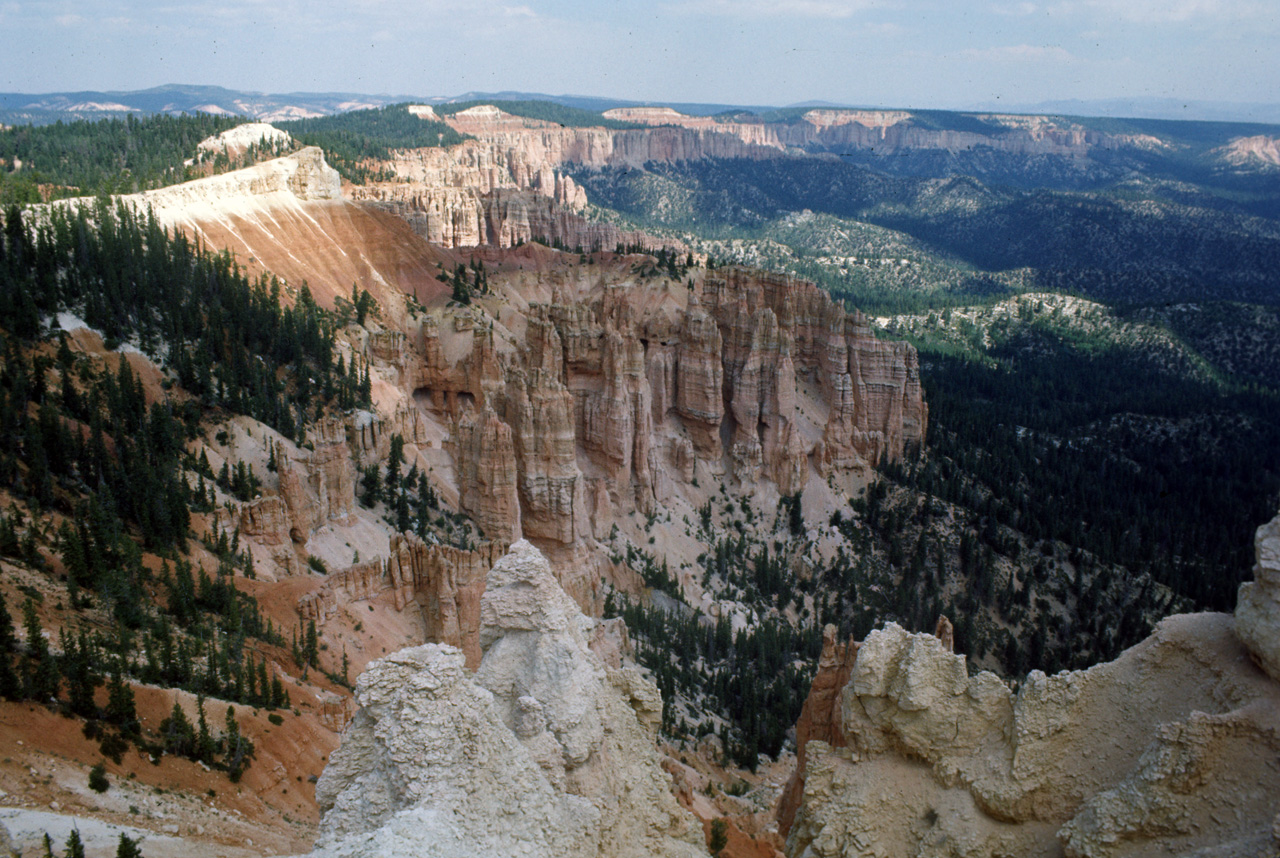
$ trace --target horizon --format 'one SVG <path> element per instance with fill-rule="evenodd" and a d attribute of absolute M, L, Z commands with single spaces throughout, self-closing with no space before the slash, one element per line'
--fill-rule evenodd
<path fill-rule="evenodd" d="M 1003 113 L 1013 115 L 1053 115 L 1084 118 L 1105 118 L 1280 125 L 1280 101 L 1258 102 L 1186 100 L 1153 97 L 1137 98 L 1065 99 L 1022 104 L 976 104 L 945 109 L 903 103 L 878 105 L 811 99 L 774 104 L 682 101 L 675 99 L 643 99 L 614 95 L 602 96 L 568 92 L 556 93 L 509 90 L 469 91 L 449 95 L 394 92 L 360 92 L 348 89 L 281 92 L 256 89 L 237 89 L 220 84 L 182 83 L 172 81 L 141 88 L 124 90 L 77 88 L 37 92 L 0 91 L 0 97 L 42 99 L 103 96 L 135 97 L 168 92 L 217 90 L 233 97 L 258 97 L 280 101 L 291 98 L 307 99 L 360 98 L 378 101 L 335 109 L 334 113 L 400 103 L 442 104 L 475 101 L 543 100 L 569 104 L 602 112 L 616 106 L 669 107 L 698 115 L 710 115 L 725 110 L 762 111 L 799 109 L 934 111 L 962 113 Z M 219 112 L 202 109 L 207 106 L 149 108 L 121 103 L 127 110 L 109 110 L 105 104 L 95 110 L 104 117 L 125 113 L 188 112 Z M 42 111 L 88 114 L 95 112 L 75 104 L 34 106 L 0 103 L 0 112 Z M 251 113 L 242 113 L 247 119 L 257 118 Z"/>
<path fill-rule="evenodd" d="M 128 92 L 155 88 L 163 80 L 215 80 L 228 89 L 274 94 L 340 92 L 361 94 L 521 91 L 659 103 L 783 106 L 811 101 L 879 108 L 1011 110 L 1046 102 L 1163 99 L 1249 106 L 1274 102 L 1280 59 L 1272 48 L 1280 31 L 1280 11 L 1256 0 L 1059 0 L 1052 2 L 895 3 L 884 0 L 672 0 L 652 6 L 630 2 L 598 6 L 574 0 L 535 0 L 521 5 L 437 0 L 413 5 L 387 0 L 284 2 L 270 6 L 249 0 L 230 0 L 216 8 L 162 4 L 152 0 L 114 0 L 110 2 L 10 0 L 0 8 L 0 90 L 13 93 Z"/>

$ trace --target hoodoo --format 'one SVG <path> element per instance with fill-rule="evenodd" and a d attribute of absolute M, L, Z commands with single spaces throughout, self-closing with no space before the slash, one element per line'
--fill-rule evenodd
<path fill-rule="evenodd" d="M 481 606 L 483 658 L 475 674 L 466 669 L 464 654 L 453 646 L 432 644 L 403 650 L 373 662 L 356 685 L 359 708 L 316 788 L 322 814 L 320 845 L 311 858 L 507 855 L 694 858 L 702 854 L 700 829 L 691 815 L 677 806 L 653 743 L 662 702 L 655 687 L 632 668 L 611 669 L 588 645 L 597 622 L 585 616 L 557 583 L 545 558 L 528 541 L 519 541 L 490 571 Z"/>

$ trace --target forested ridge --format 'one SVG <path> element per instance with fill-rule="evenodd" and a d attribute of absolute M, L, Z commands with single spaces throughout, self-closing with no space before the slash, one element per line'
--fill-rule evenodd
<path fill-rule="evenodd" d="M 37 569 L 45 565 L 43 550 L 59 556 L 70 610 L 81 615 L 80 632 L 64 634 L 58 652 L 43 644 L 36 608 L 43 597 L 33 589 L 22 607 L 28 633 L 22 647 L 8 631 L 11 615 L 0 609 L 0 695 L 50 703 L 86 720 L 85 734 L 101 741 L 103 754 L 118 759 L 130 742 L 150 754 L 175 753 L 225 768 L 235 780 L 252 759 L 252 748 L 230 716 L 220 738 L 173 715 L 154 735 L 143 732 L 135 717 L 127 678 L 269 709 L 289 705 L 280 679 L 267 671 L 268 648 L 283 649 L 290 640 L 262 616 L 255 599 L 235 586 L 236 577 L 254 577 L 251 555 L 240 547 L 238 534 L 215 530 L 203 539 L 219 563 L 215 575 L 194 567 L 185 555 L 192 513 L 213 511 L 219 492 L 243 500 L 253 498 L 259 479 L 243 462 L 215 473 L 204 454 L 195 457 L 187 446 L 221 418 L 244 413 L 301 442 L 308 424 L 327 412 L 369 404 L 368 372 L 334 359 L 335 318 L 314 303 L 304 285 L 289 303 L 274 280 L 249 280 L 226 255 L 211 254 L 160 227 L 151 216 L 99 200 L 96 206 L 51 207 L 38 218 L 9 207 L 0 244 L 0 349 L 0 430 L 15 441 L 0 450 L 0 486 L 21 503 L 0 514 L 0 554 Z M 172 373 L 163 396 L 148 403 L 141 380 L 121 352 L 98 359 L 69 348 L 68 335 L 52 323 L 70 312 L 103 334 L 110 348 L 131 342 Z M 315 625 L 291 630 L 293 658 L 304 670 L 318 666 Z M 105 710 L 94 702 L 93 689 L 107 682 L 112 692 Z M 159 572 L 143 555 L 161 558 Z"/>
<path fill-rule="evenodd" d="M 243 123 L 244 118 L 199 114 L 178 116 L 155 115 L 151 117 L 77 121 L 41 126 L 17 126 L 0 129 L 0 207 L 15 203 L 33 203 L 49 198 L 132 193 L 173 184 L 198 175 L 184 164 L 195 155 L 199 142 Z"/>
<path fill-rule="evenodd" d="M 370 167 L 370 161 L 389 158 L 394 150 L 454 146 L 466 138 L 444 122 L 423 119 L 409 112 L 407 103 L 380 108 L 361 110 L 321 117 L 293 120 L 276 123 L 277 127 L 288 132 L 300 143 L 322 147 L 328 160 L 347 180 L 362 185 L 370 180 L 389 180 L 394 175 Z"/>

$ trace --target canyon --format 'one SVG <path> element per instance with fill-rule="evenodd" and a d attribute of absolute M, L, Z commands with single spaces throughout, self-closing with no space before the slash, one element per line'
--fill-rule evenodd
<path fill-rule="evenodd" d="M 396 213 L 432 243 L 453 247 L 485 245 L 509 247 L 535 239 L 567 248 L 610 249 L 618 245 L 683 246 L 670 237 L 661 239 L 590 217 L 588 196 L 569 173 L 574 170 L 645 169 L 646 165 L 717 159 L 833 158 L 835 153 L 862 152 L 885 157 L 908 152 L 953 154 L 977 149 L 1003 156 L 1051 158 L 1083 171 L 1096 152 L 1162 149 L 1166 144 L 1147 134 L 1106 134 L 1060 118 L 994 115 L 976 117 L 983 131 L 933 128 L 904 111 L 810 110 L 797 122 L 731 121 L 681 114 L 669 108 L 617 108 L 603 116 L 641 126 L 636 128 L 566 127 L 552 122 L 513 115 L 488 104 L 439 116 L 427 106 L 414 107 L 420 117 L 441 120 L 472 139 L 456 147 L 397 151 L 387 163 L 395 178 L 350 187 L 351 197 Z"/>
<path fill-rule="evenodd" d="M 417 108 L 472 138 L 455 147 L 395 151 L 381 166 L 395 178 L 346 184 L 317 147 L 121 201 L 209 248 L 227 252 L 292 308 L 312 302 L 335 317 L 333 359 L 368 377 L 368 405 L 318 416 L 295 438 L 243 415 L 221 414 L 190 441 L 212 470 L 249 466 L 260 480 L 248 499 L 211 487 L 216 503 L 191 521 L 206 546 L 231 533 L 254 572 L 234 579 L 282 629 L 315 629 L 320 651 L 314 676 L 273 649 L 272 671 L 285 675 L 297 709 L 277 734 L 256 712 L 249 727 L 271 769 L 250 768 L 244 792 L 209 798 L 210 814 L 248 813 L 231 854 L 262 854 L 244 834 L 275 851 L 305 851 L 316 834 L 313 858 L 374 854 L 701 855 L 720 818 L 731 823 L 725 857 L 865 855 L 1254 855 L 1280 844 L 1275 757 L 1280 751 L 1280 517 L 1258 531 L 1255 581 L 1241 586 L 1236 614 L 1175 614 L 1117 659 L 1083 670 L 1002 680 L 959 651 L 961 617 L 940 617 L 931 636 L 887 622 L 856 642 L 829 625 L 788 754 L 729 765 L 728 721 L 658 692 L 665 677 L 639 669 L 634 629 L 605 614 L 621 600 L 732 637 L 770 624 L 817 633 L 822 567 L 858 554 L 868 542 L 842 518 L 872 502 L 880 468 L 911 462 L 929 442 L 930 422 L 917 351 L 805 279 L 709 260 L 682 241 L 603 221 L 570 171 L 710 159 L 830 158 L 833 151 L 972 150 L 1086 162 L 1094 151 L 1158 149 L 1159 141 L 1029 117 L 981 116 L 991 133 L 929 128 L 905 112 L 812 110 L 794 123 L 731 121 L 647 108 L 613 110 L 607 118 L 650 128 L 572 128 L 480 106 L 448 114 Z M 128 343 L 119 354 L 75 316 L 56 318 L 76 355 L 134 365 L 150 404 L 180 400 L 163 360 Z M 395 451 L 439 502 L 417 534 L 395 525 L 396 508 L 373 493 Z M 755 572 L 774 561 L 798 593 L 761 595 L 711 568 L 751 542 Z M 290 145 L 265 125 L 205 147 L 228 152 L 262 138 Z M 696 741 L 673 740 L 658 733 L 676 717 L 695 721 Z M 155 721 L 178 699 L 151 688 L 143 703 Z M 21 768 L 0 770 L 7 793 L 31 786 Z M 187 843 L 227 846 L 190 825 Z M 920 517 L 960 520 L 940 501 Z M 95 753 L 65 740 L 69 760 Z M 1266 140 L 1241 149 L 1267 160 Z M 33 737 L 10 718 L 5 735 Z M 187 787 L 205 792 L 192 764 Z"/>
<path fill-rule="evenodd" d="M 287 574 L 298 567 L 283 544 L 345 568 L 351 559 L 329 553 L 312 537 L 329 526 L 347 526 L 360 516 L 355 499 L 357 470 L 385 458 L 393 433 L 403 437 L 410 461 L 434 472 L 440 490 L 474 520 L 486 538 L 503 547 L 527 536 L 554 560 L 564 585 L 585 608 L 600 609 L 600 581 L 621 582 L 596 547 L 614 527 L 676 503 L 692 510 L 708 493 L 691 485 L 697 478 L 767 485 L 771 494 L 790 495 L 813 481 L 843 481 L 848 491 L 876 465 L 924 442 L 928 420 L 915 353 L 907 344 L 875 339 L 864 316 L 847 311 L 804 280 L 739 268 L 686 268 L 679 279 L 644 267 L 644 257 L 599 253 L 584 264 L 560 264 L 554 251 L 532 245 L 505 253 L 478 251 L 473 258 L 489 261 L 487 289 L 472 306 L 445 305 L 444 265 L 463 258 L 422 241 L 374 207 L 338 197 L 338 177 L 314 148 L 243 170 L 141 195 L 133 204 L 150 208 L 160 222 L 246 257 L 248 266 L 280 276 L 285 295 L 297 294 L 301 281 L 323 307 L 350 293 L 347 278 L 376 298 L 379 313 L 370 330 L 348 329 L 338 347 L 347 359 L 370 363 L 377 411 L 318 423 L 306 449 L 267 430 L 236 435 L 234 458 L 265 464 L 268 438 L 284 463 L 265 484 L 266 495 L 226 521 L 261 544 L 262 574 Z M 385 581 L 414 579 L 383 571 Z"/>

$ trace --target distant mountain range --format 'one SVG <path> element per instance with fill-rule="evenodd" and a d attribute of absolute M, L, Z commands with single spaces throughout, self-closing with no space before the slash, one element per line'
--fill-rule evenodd
<path fill-rule="evenodd" d="M 594 111 L 633 106 L 666 106 L 691 115 L 711 115 L 731 111 L 763 112 L 777 110 L 776 106 L 703 103 L 655 102 L 572 95 L 553 95 L 515 91 L 469 92 L 453 96 L 431 96 L 337 92 L 273 94 L 233 90 L 216 86 L 169 84 L 139 91 L 87 91 L 34 94 L 24 93 L 0 93 L 0 123 L 45 125 L 60 120 L 95 119 L 136 114 L 205 112 L 244 116 L 269 122 L 319 116 L 409 101 L 432 104 L 484 100 L 542 100 Z M 966 108 L 972 111 L 1114 117 L 1268 123 L 1280 123 L 1280 104 L 1224 103 L 1157 98 L 1134 99 L 1066 100 L 1019 104 L 983 103 Z M 858 105 L 805 100 L 787 107 L 890 107 L 885 105 Z"/>
<path fill-rule="evenodd" d="M 1116 98 L 1096 100 L 1058 100 L 1033 103 L 1003 104 L 992 102 L 974 106 L 978 110 L 1018 113 L 1072 115 L 1077 116 L 1231 122 L 1280 123 L 1280 104 L 1260 103 L 1196 101 L 1171 98 Z"/>

